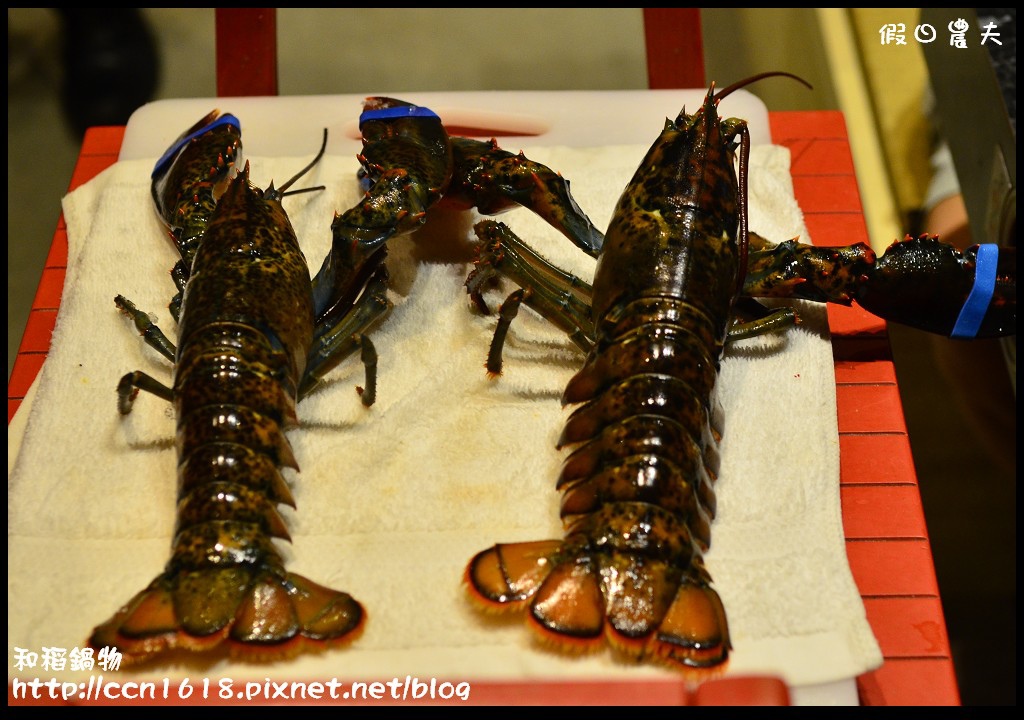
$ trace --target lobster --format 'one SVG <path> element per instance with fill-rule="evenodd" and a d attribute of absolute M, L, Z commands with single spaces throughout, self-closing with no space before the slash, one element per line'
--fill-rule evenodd
<path fill-rule="evenodd" d="M 545 641 L 565 650 L 596 649 L 606 643 L 630 659 L 653 659 L 697 680 L 725 671 L 731 649 L 727 613 L 702 559 L 710 545 L 723 423 L 715 388 L 725 345 L 731 339 L 783 329 L 799 321 L 793 308 L 766 309 L 754 297 L 791 297 L 848 304 L 855 300 L 875 314 L 927 330 L 966 337 L 1015 334 L 1015 252 L 975 248 L 963 253 L 931 236 L 900 241 L 878 259 L 865 244 L 841 248 L 818 248 L 792 241 L 774 244 L 749 232 L 746 202 L 748 135 L 743 119 L 718 117 L 718 101 L 742 86 L 777 73 L 763 73 L 716 92 L 713 84 L 698 111 L 668 120 L 617 203 L 589 285 L 545 262 L 505 225 L 488 220 L 476 224 L 481 253 L 465 287 L 478 307 L 487 310 L 481 294 L 485 283 L 502 274 L 521 286 L 503 302 L 486 364 L 489 375 L 500 375 L 502 344 L 522 302 L 565 331 L 586 356 L 585 365 L 567 382 L 562 405 L 578 405 L 565 423 L 556 448 L 570 448 L 555 486 L 561 493 L 562 539 L 497 544 L 474 555 L 463 578 L 473 604 L 490 611 L 525 611 L 529 626 Z"/>
<path fill-rule="evenodd" d="M 114 299 L 151 345 L 175 363 L 172 388 L 140 372 L 127 373 L 118 385 L 119 412 L 128 414 L 140 389 L 174 402 L 177 417 L 178 511 L 172 554 L 163 572 L 108 620 L 94 629 L 89 641 L 91 647 L 117 646 L 129 665 L 177 648 L 208 652 L 225 643 L 231 654 L 258 661 L 293 655 L 306 649 L 345 645 L 359 636 L 366 618 L 363 608 L 350 594 L 328 588 L 287 570 L 272 538 L 290 539 L 277 504 L 296 505 L 280 468 L 299 469 L 284 432 L 296 424 L 296 404 L 304 380 L 338 359 L 319 352 L 313 338 L 345 326 L 362 306 L 380 305 L 376 288 L 382 278 L 367 282 L 366 305 L 354 303 L 332 323 L 317 323 L 309 270 L 282 202 L 290 186 L 319 160 L 323 152 L 281 188 L 258 189 L 249 182 L 249 163 L 238 172 L 241 143 L 240 123 L 232 116 L 213 111 L 180 136 L 153 170 L 152 194 L 159 214 L 182 258 L 171 273 L 179 290 L 170 306 L 179 324 L 177 348 L 147 316 L 121 295 Z M 372 355 L 372 344 L 362 344 L 365 358 Z"/>

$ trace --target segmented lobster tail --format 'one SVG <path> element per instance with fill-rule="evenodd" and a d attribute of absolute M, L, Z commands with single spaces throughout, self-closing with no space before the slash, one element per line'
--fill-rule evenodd
<path fill-rule="evenodd" d="M 736 135 L 746 129 L 740 121 L 719 122 L 713 87 L 700 111 L 669 121 L 618 202 L 595 272 L 592 307 L 598 339 L 583 368 L 568 383 L 562 403 L 581 404 L 568 419 L 559 444 L 573 447 L 559 478 L 565 539 L 497 545 L 475 556 L 465 577 L 474 597 L 488 607 L 528 607 L 531 624 L 547 639 L 564 647 L 597 647 L 605 641 L 629 656 L 656 658 L 700 678 L 723 669 L 731 647 L 725 610 L 703 562 L 715 509 L 713 484 L 718 471 L 719 409 L 716 394 L 718 371 L 738 282 L 745 213 L 734 167 Z"/>
<path fill-rule="evenodd" d="M 90 636 L 92 647 L 117 646 L 128 664 L 174 648 L 205 652 L 225 644 L 232 654 L 258 660 L 286 657 L 306 649 L 345 644 L 358 636 L 364 621 L 364 609 L 349 594 L 326 588 L 287 570 L 273 540 L 290 538 L 277 504 L 295 504 L 279 468 L 299 469 L 284 431 L 295 423 L 296 392 L 313 334 L 313 302 L 308 268 L 278 194 L 251 186 L 247 165 L 219 199 L 196 253 L 183 301 L 173 393 L 177 416 L 178 512 L 172 555 L 162 574 Z M 225 292 L 225 288 L 245 288 L 244 292 Z"/>

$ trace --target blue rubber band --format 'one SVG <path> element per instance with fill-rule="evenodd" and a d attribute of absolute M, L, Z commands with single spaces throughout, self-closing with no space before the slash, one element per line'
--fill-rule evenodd
<path fill-rule="evenodd" d="M 439 118 L 434 112 L 427 108 L 413 105 L 368 110 L 364 111 L 360 116 L 359 121 L 361 127 L 365 121 L 376 120 L 383 120 L 408 117 L 420 117 Z"/>
<path fill-rule="evenodd" d="M 233 125 L 241 130 L 240 122 L 233 114 L 224 114 L 211 123 L 182 138 L 168 149 L 164 154 L 157 162 L 150 177 L 155 177 L 169 166 L 182 148 L 192 140 L 219 126 L 229 124 Z"/>
<path fill-rule="evenodd" d="M 979 244 L 976 259 L 976 270 L 974 284 L 956 322 L 950 337 L 955 338 L 975 338 L 993 296 L 997 274 L 999 249 L 997 244 Z"/>

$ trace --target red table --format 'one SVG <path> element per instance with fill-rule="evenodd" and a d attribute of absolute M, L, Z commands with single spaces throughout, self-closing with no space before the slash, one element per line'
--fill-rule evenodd
<path fill-rule="evenodd" d="M 856 679 L 862 705 L 960 705 L 960 699 L 905 420 L 884 321 L 856 307 L 829 306 L 828 313 L 834 352 L 840 449 L 841 502 L 849 562 L 884 657 L 883 667 Z M 811 237 L 823 245 L 829 238 L 842 238 L 842 243 L 869 242 L 843 115 L 837 111 L 813 112 L 770 112 L 772 141 L 791 149 L 794 190 Z M 9 424 L 46 358 L 62 292 L 67 261 L 67 230 L 61 217 L 8 385 L 8 416 Z M 771 704 L 773 687 L 755 679 L 710 683 L 696 693 L 688 693 L 675 683 L 599 684 L 586 691 L 586 702 L 614 704 L 638 697 L 649 703 Z M 75 189 L 117 161 L 125 127 L 99 127 L 88 130 L 68 189 Z M 473 702 L 483 704 L 580 702 L 563 682 L 530 689 L 518 684 L 473 683 Z"/>

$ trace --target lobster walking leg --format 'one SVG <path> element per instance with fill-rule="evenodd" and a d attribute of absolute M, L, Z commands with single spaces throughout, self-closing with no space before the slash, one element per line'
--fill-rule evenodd
<path fill-rule="evenodd" d="M 141 311 L 130 301 L 119 294 L 115 299 L 115 305 L 132 319 L 137 329 L 144 338 L 146 343 L 158 351 L 162 355 L 173 363 L 175 359 L 176 349 L 174 345 L 159 327 L 151 321 L 147 314 Z"/>
<path fill-rule="evenodd" d="M 521 303 L 525 302 L 566 333 L 575 344 L 587 353 L 593 347 L 594 331 L 591 319 L 591 287 L 578 278 L 548 263 L 525 244 L 505 224 L 482 220 L 474 228 L 481 243 L 475 268 L 466 281 L 467 290 L 476 305 L 485 313 L 489 312 L 482 295 L 482 287 L 500 274 L 510 278 L 527 291 L 513 293 L 507 300 L 500 311 L 502 316 L 488 358 L 487 367 L 489 374 L 498 375 L 501 371 L 501 352 L 505 334 Z"/>

